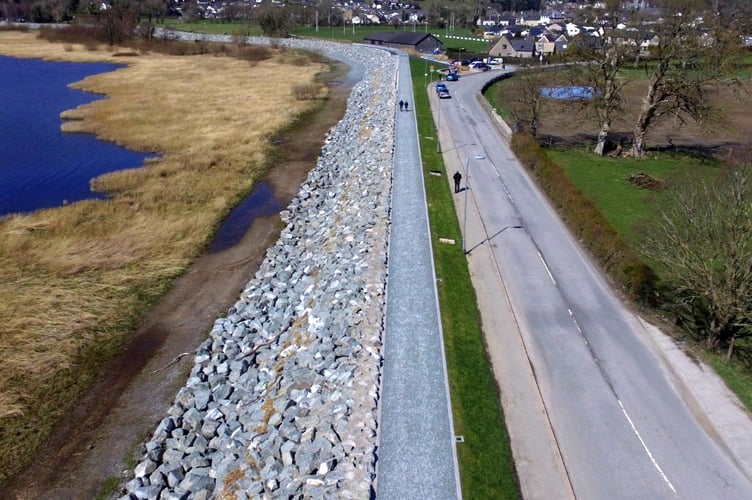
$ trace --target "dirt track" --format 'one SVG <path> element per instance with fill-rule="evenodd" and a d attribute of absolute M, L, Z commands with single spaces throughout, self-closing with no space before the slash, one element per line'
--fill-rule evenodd
<path fill-rule="evenodd" d="M 225 313 L 234 302 L 259 265 L 267 248 L 275 241 L 281 228 L 278 216 L 257 217 L 240 242 L 226 251 L 200 256 L 148 316 L 118 357 L 108 367 L 91 390 L 54 430 L 51 438 L 40 450 L 33 464 L 12 480 L 0 498 L 35 499 L 88 499 L 96 497 L 107 481 L 123 477 L 123 472 L 133 468 L 129 462 L 140 454 L 140 445 L 151 433 L 166 411 L 192 365 L 193 351 L 206 337 L 215 319 Z M 315 164 L 325 134 L 343 115 L 349 88 L 334 88 L 325 106 L 311 122 L 278 139 L 279 159 L 266 180 L 272 187 L 276 197 L 285 207 L 295 194 L 308 172 Z M 344 78 L 344 68 L 340 67 L 335 77 Z"/>

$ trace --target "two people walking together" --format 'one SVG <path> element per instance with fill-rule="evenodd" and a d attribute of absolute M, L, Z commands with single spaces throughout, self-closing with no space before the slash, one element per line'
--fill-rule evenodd
<path fill-rule="evenodd" d="M 400 100 L 399 103 L 400 111 L 408 111 L 409 109 L 408 110 L 409 105 L 407 101 Z"/>

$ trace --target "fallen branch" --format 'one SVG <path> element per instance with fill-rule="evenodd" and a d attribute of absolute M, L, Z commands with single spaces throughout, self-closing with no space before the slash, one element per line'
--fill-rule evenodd
<path fill-rule="evenodd" d="M 152 375 L 162 371 L 165 369 L 178 362 L 185 356 L 192 354 L 192 352 L 184 352 L 175 357 L 175 358 L 163 367 L 155 370 L 151 372 Z"/>
<path fill-rule="evenodd" d="M 261 348 L 270 345 L 278 339 L 276 337 L 266 342 L 255 345 L 251 350 L 236 357 L 235 360 L 239 361 L 245 358 L 254 354 Z"/>

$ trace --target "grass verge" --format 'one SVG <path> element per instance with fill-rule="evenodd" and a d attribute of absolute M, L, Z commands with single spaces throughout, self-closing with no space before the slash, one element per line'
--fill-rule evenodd
<path fill-rule="evenodd" d="M 702 354 L 703 360 L 711 365 L 715 371 L 724 381 L 729 389 L 734 392 L 748 410 L 752 410 L 752 373 L 747 365 L 737 361 L 730 362 L 726 362 L 723 354 L 706 352 Z"/>
<path fill-rule="evenodd" d="M 520 498 L 514 463 L 497 387 L 490 367 L 483 336 L 480 315 L 465 255 L 459 246 L 438 244 L 439 235 L 459 241 L 461 237 L 460 227 L 446 178 L 429 175 L 429 170 L 440 170 L 446 173 L 441 154 L 436 152 L 436 134 L 424 82 L 424 60 L 411 57 L 411 69 L 414 92 L 414 106 L 417 119 L 435 264 L 448 371 L 455 433 L 464 437 L 464 442 L 457 445 L 463 497 L 470 499 L 503 499 Z"/>

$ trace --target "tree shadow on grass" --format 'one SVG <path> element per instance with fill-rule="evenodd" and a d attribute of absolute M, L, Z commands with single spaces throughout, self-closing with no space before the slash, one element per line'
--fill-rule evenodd
<path fill-rule="evenodd" d="M 691 158 L 706 163 L 710 163 L 718 161 L 725 162 L 736 160 L 749 161 L 752 157 L 752 149 L 750 145 L 736 142 L 726 141 L 719 142 L 690 144 L 686 143 L 674 143 L 669 137 L 669 142 L 645 148 L 648 156 L 652 153 L 677 155 Z M 594 150 L 597 139 L 597 135 L 580 133 L 566 136 L 560 135 L 540 134 L 537 138 L 538 143 L 545 148 L 580 148 L 590 151 Z M 621 147 L 621 151 L 627 152 L 631 149 L 632 135 L 625 133 L 611 133 L 605 148 L 605 154 L 609 155 Z"/>

